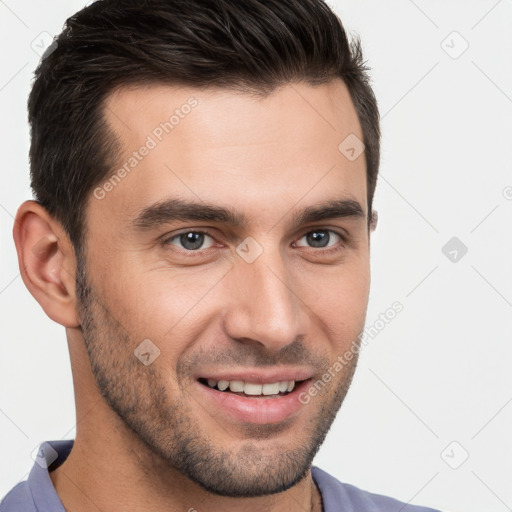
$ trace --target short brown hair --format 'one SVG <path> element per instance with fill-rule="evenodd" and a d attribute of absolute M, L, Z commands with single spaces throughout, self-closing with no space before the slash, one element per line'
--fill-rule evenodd
<path fill-rule="evenodd" d="M 362 128 L 367 170 L 368 212 L 370 216 L 379 165 L 380 143 L 379 113 L 376 100 L 370 85 L 359 39 L 348 40 L 341 21 L 322 0 L 99 0 L 70 17 L 35 71 L 35 79 L 28 103 L 31 138 L 30 156 L 32 188 L 36 198 L 63 226 L 77 250 L 81 247 L 84 235 L 84 213 L 88 197 L 92 189 L 112 172 L 119 146 L 114 134 L 108 128 L 103 115 L 103 102 L 110 92 L 124 85 L 161 83 L 201 87 L 215 86 L 266 95 L 279 86 L 291 82 L 304 81 L 312 85 L 325 83 L 334 78 L 341 78 L 348 88 Z"/>

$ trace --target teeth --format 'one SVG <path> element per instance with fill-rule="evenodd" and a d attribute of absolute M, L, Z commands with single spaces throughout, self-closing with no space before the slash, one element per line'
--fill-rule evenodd
<path fill-rule="evenodd" d="M 224 380 L 220 380 L 217 385 L 218 385 L 219 390 L 223 391 L 227 389 L 229 386 L 229 382 Z"/>
<path fill-rule="evenodd" d="M 230 391 L 235 393 L 242 392 L 247 395 L 254 396 L 259 396 L 263 395 L 265 396 L 278 395 L 279 393 L 292 392 L 295 386 L 295 381 L 282 381 L 271 383 L 260 384 L 235 380 L 233 381 L 222 380 L 218 381 L 214 379 L 208 379 L 207 383 L 209 387 L 213 388 L 216 386 L 220 391 L 224 391 L 229 388 Z"/>
<path fill-rule="evenodd" d="M 230 381 L 229 383 L 229 387 L 230 391 L 235 392 L 244 392 L 244 382 L 242 381 Z"/>
<path fill-rule="evenodd" d="M 264 384 L 262 387 L 262 391 L 263 395 L 275 395 L 279 393 L 280 388 L 280 384 L 281 383 L 277 382 L 276 383 L 268 384 Z"/>
<path fill-rule="evenodd" d="M 263 386 L 261 384 L 245 383 L 243 387 L 244 393 L 248 395 L 261 395 Z"/>

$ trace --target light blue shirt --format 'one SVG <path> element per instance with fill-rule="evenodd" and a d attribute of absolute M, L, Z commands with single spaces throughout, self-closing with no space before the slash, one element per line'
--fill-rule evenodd
<path fill-rule="evenodd" d="M 27 480 L 19 483 L 7 494 L 0 504 L 0 512 L 66 512 L 58 496 L 50 478 L 48 468 L 54 469 L 64 462 L 71 450 L 74 442 L 72 439 L 62 441 L 49 441 L 41 444 L 34 466 L 31 470 Z M 343 483 L 319 468 L 312 466 L 312 477 L 322 496 L 323 506 L 323 512 L 440 512 L 429 508 L 413 506 L 385 496 L 370 493 L 348 484 Z"/>

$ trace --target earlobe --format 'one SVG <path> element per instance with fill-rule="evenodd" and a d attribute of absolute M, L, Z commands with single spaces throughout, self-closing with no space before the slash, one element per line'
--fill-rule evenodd
<path fill-rule="evenodd" d="M 13 234 L 22 278 L 27 288 L 51 319 L 66 327 L 78 327 L 79 323 L 76 309 L 75 282 L 76 261 L 72 244 L 59 222 L 49 215 L 47 211 L 38 203 L 34 201 L 25 201 L 18 210 L 13 230 Z"/>

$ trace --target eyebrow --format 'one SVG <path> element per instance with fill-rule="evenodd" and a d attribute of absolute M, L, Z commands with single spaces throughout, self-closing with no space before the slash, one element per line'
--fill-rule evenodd
<path fill-rule="evenodd" d="M 133 220 L 132 225 L 139 230 L 150 230 L 164 224 L 176 221 L 196 221 L 221 223 L 232 227 L 243 228 L 248 227 L 249 219 L 245 214 L 232 207 L 225 207 L 207 203 L 174 198 L 155 203 L 141 210 Z M 332 200 L 316 205 L 307 207 L 299 211 L 294 217 L 293 225 L 300 225 L 330 219 L 351 217 L 365 219 L 366 215 L 361 205 L 355 199 Z"/>

